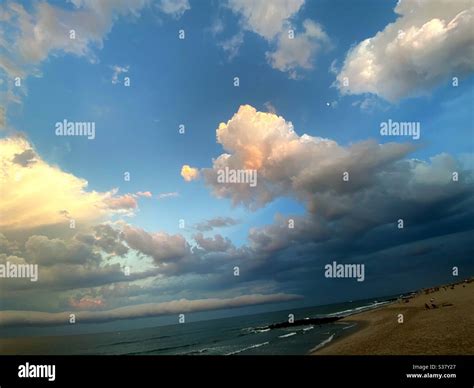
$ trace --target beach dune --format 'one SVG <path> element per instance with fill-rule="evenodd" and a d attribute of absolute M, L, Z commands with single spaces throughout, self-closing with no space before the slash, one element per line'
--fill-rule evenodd
<path fill-rule="evenodd" d="M 358 323 L 359 329 L 353 333 L 335 340 L 328 345 L 311 353 L 315 355 L 457 355 L 474 354 L 474 282 L 470 280 L 454 285 L 449 285 L 421 291 L 411 298 L 397 301 L 379 308 L 346 317 L 341 321 Z"/>

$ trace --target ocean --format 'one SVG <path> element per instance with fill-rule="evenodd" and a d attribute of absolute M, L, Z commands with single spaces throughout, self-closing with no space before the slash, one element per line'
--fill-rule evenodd
<path fill-rule="evenodd" d="M 342 322 L 327 323 L 319 325 L 311 323 L 288 327 L 269 329 L 269 325 L 288 321 L 289 314 L 293 314 L 296 320 L 349 315 L 387 303 L 388 299 L 369 300 L 257 314 L 163 326 L 141 329 L 103 333 L 62 336 L 36 336 L 15 338 L 14 347 L 3 348 L 1 353 L 6 354 L 69 355 L 303 355 L 315 348 L 323 346 L 343 335 L 357 329 L 357 324 Z"/>

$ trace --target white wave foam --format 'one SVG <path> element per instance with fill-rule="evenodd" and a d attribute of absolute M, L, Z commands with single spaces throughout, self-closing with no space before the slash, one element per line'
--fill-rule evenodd
<path fill-rule="evenodd" d="M 238 350 L 233 352 L 228 353 L 225 355 L 232 355 L 240 353 L 245 351 L 248 350 L 256 348 L 267 345 L 270 343 L 268 342 L 263 342 L 265 343 L 251 345 L 251 346 L 241 349 Z"/>
<path fill-rule="evenodd" d="M 325 340 L 323 341 L 312 349 L 311 348 L 311 352 L 313 352 L 323 347 L 329 343 L 333 340 L 335 334 L 333 334 Z"/>
<path fill-rule="evenodd" d="M 328 317 L 335 316 L 345 316 L 352 315 L 358 312 L 364 311 L 365 310 L 369 310 L 392 302 L 388 301 L 384 301 L 386 302 L 377 302 L 351 309 L 344 310 L 333 313 L 327 315 Z"/>
<path fill-rule="evenodd" d="M 296 332 L 292 332 L 284 335 L 282 335 L 277 338 L 285 338 L 290 337 L 297 334 Z"/>
<path fill-rule="evenodd" d="M 343 330 L 349 329 L 353 327 L 357 326 L 357 324 L 354 324 L 349 326 L 343 327 Z"/>

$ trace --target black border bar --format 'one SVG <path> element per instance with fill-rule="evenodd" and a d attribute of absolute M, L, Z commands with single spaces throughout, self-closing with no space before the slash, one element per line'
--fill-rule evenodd
<path fill-rule="evenodd" d="M 474 387 L 474 356 L 232 356 L 228 357 L 220 356 L 0 356 L 0 388 L 31 386 L 71 387 L 78 386 L 104 386 L 159 387 L 191 385 L 196 387 L 208 384 L 221 386 L 266 387 L 287 385 L 297 388 L 301 386 L 316 387 L 338 387 L 345 383 L 349 387 L 363 387 L 367 386 L 390 387 L 420 386 L 431 387 L 443 386 L 454 387 Z M 55 381 L 49 381 L 45 378 L 22 378 L 18 376 L 19 366 L 28 363 L 32 365 L 55 365 Z M 407 373 L 456 374 L 456 377 L 442 378 L 408 378 Z"/>

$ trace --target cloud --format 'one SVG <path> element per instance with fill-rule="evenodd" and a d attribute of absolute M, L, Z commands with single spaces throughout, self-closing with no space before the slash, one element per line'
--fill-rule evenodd
<path fill-rule="evenodd" d="M 128 73 L 129 69 L 129 66 L 122 67 L 117 65 L 110 66 L 113 71 L 111 83 L 112 81 L 112 84 L 116 84 L 120 82 L 119 77 L 120 75 L 124 73 Z"/>
<path fill-rule="evenodd" d="M 288 31 L 283 30 L 278 34 L 276 47 L 274 51 L 266 52 L 266 57 L 269 63 L 273 68 L 283 72 L 289 72 L 291 78 L 297 78 L 297 69 L 300 68 L 308 70 L 313 68 L 313 61 L 316 54 L 324 47 L 329 47 L 329 38 L 320 25 L 308 19 L 303 22 L 304 29 L 302 33 L 295 32 L 294 36 L 291 40 Z"/>
<path fill-rule="evenodd" d="M 184 179 L 187 182 L 191 182 L 189 181 L 195 180 L 199 178 L 199 170 L 196 168 L 191 167 L 188 165 L 183 165 L 181 171 L 181 175 Z"/>
<path fill-rule="evenodd" d="M 268 113 L 277 114 L 277 110 L 273 104 L 269 101 L 268 101 L 264 103 L 264 107 L 266 108 Z"/>
<path fill-rule="evenodd" d="M 21 255 L 21 252 L 19 246 L 16 242 L 13 241 L 9 241 L 8 239 L 4 234 L 0 233 L 0 253 L 4 253 L 8 255 Z"/>
<path fill-rule="evenodd" d="M 214 37 L 224 31 L 224 24 L 221 18 L 216 18 L 213 22 L 210 28 L 210 32 Z"/>
<path fill-rule="evenodd" d="M 233 12 L 241 15 L 241 23 L 245 29 L 254 32 L 258 34 L 267 40 L 271 40 L 277 36 L 281 31 L 284 24 L 299 11 L 305 1 L 303 0 L 280 0 L 266 1 L 244 0 L 229 0 L 228 5 Z"/>
<path fill-rule="evenodd" d="M 11 278 L 3 279 L 0 289 L 2 293 L 2 310 L 15 309 L 32 310 L 51 309 L 58 311 L 65 306 L 69 310 L 71 306 L 68 302 L 73 295 L 76 301 L 82 297 L 101 299 L 105 301 L 112 298 L 111 293 L 103 290 L 117 289 L 122 290 L 120 297 L 120 305 L 134 303 L 133 296 L 137 294 L 137 288 L 141 289 L 144 295 L 149 292 L 149 284 L 153 284 L 153 280 L 160 276 L 158 268 L 152 268 L 145 270 L 138 270 L 137 266 L 131 266 L 129 276 L 122 265 L 116 264 L 110 264 L 103 261 L 99 264 L 86 264 L 60 263 L 45 266 L 40 264 L 38 268 L 38 281 L 32 282 L 28 279 L 17 279 Z M 18 264 L 28 264 L 27 259 L 15 256 L 8 256 L 0 253 L 0 263 L 4 264 L 6 261 Z M 116 301 L 106 304 L 117 306 Z M 125 295 L 127 288 L 131 291 L 129 295 Z M 156 295 L 152 300 L 157 301 Z"/>
<path fill-rule="evenodd" d="M 2 200 L 0 204 L 0 227 L 5 230 L 16 229 L 25 229 L 48 225 L 60 224 L 65 222 L 65 212 L 79 223 L 89 223 L 100 220 L 113 213 L 114 208 L 118 208 L 118 202 L 113 202 L 114 191 L 101 193 L 94 191 L 87 191 L 87 181 L 65 172 L 59 168 L 48 164 L 39 157 L 26 139 L 19 137 L 0 138 L 0 185 L 2 189 Z"/>
<path fill-rule="evenodd" d="M 23 167 L 27 167 L 31 164 L 35 162 L 37 156 L 33 149 L 28 149 L 20 153 L 16 154 L 12 161 L 17 164 Z"/>
<path fill-rule="evenodd" d="M 158 200 L 159 199 L 174 198 L 179 196 L 179 193 L 177 192 L 169 192 L 167 193 L 161 193 L 157 195 Z"/>
<path fill-rule="evenodd" d="M 152 194 L 150 191 L 146 191 L 144 192 L 139 192 L 135 193 L 135 196 L 148 198 L 152 198 L 153 195 Z"/>
<path fill-rule="evenodd" d="M 95 298 L 83 297 L 81 298 L 70 298 L 69 303 L 69 305 L 73 308 L 77 310 L 83 310 L 98 309 L 103 307 L 104 303 L 103 299 L 99 298 Z"/>
<path fill-rule="evenodd" d="M 352 106 L 356 106 L 358 107 L 364 112 L 370 113 L 376 110 L 386 110 L 388 106 L 388 104 L 387 103 L 383 104 L 383 101 L 372 95 L 370 95 L 360 100 L 358 100 L 352 103 Z"/>
<path fill-rule="evenodd" d="M 217 139 L 225 152 L 214 159 L 212 167 L 199 170 L 206 183 L 217 198 L 228 198 L 236 205 L 257 209 L 280 197 L 291 197 L 306 206 L 305 215 L 277 215 L 273 224 L 251 228 L 248 235 L 248 243 L 232 256 L 232 261 L 245 268 L 246 280 L 264 280 L 270 277 L 289 287 L 314 289 L 314 277 L 320 275 L 321 262 L 334 257 L 361 262 L 379 252 L 387 252 L 399 272 L 412 257 L 408 254 L 397 266 L 394 254 L 397 246 L 406 247 L 416 251 L 417 244 L 426 239 L 431 241 L 427 245 L 432 246 L 437 236 L 442 236 L 451 248 L 459 246 L 462 265 L 468 265 L 469 253 L 461 253 L 465 242 L 465 234 L 473 228 L 474 177 L 468 165 L 450 155 L 442 153 L 425 160 L 406 158 L 415 148 L 410 144 L 387 143 L 380 145 L 371 140 L 344 146 L 332 140 L 297 134 L 290 122 L 275 114 L 259 112 L 249 105 L 240 107 L 237 113 L 226 123 L 221 123 L 216 131 Z M 226 167 L 233 169 L 256 169 L 258 174 L 257 188 L 242 184 L 218 182 L 216 172 Z M 233 247 L 227 248 L 225 238 L 206 238 L 197 234 L 196 240 L 200 246 L 210 250 L 215 249 L 233 251 Z M 396 225 L 398 219 L 404 219 L 405 227 L 402 234 Z M 374 260 L 374 274 L 379 275 L 380 261 Z M 343 172 L 349 172 L 349 180 L 343 181 Z M 453 172 L 459 173 L 459 181 L 453 180 Z"/>
<path fill-rule="evenodd" d="M 305 0 L 281 0 L 265 1 L 243 0 L 229 0 L 228 6 L 235 14 L 239 15 L 242 29 L 256 33 L 268 42 L 272 49 L 266 52 L 266 58 L 271 67 L 277 70 L 288 73 L 290 77 L 294 79 L 299 78 L 299 69 L 308 70 L 313 68 L 313 63 L 318 51 L 324 47 L 329 47 L 329 39 L 320 25 L 309 19 L 304 20 L 302 24 L 302 32 L 298 32 L 298 29 L 293 27 L 292 20 L 305 4 Z M 239 49 L 243 42 L 243 30 L 231 38 L 219 44 L 228 54 L 230 60 L 237 55 Z"/>
<path fill-rule="evenodd" d="M 163 232 L 149 233 L 140 228 L 135 227 L 128 225 L 124 225 L 122 232 L 122 237 L 129 247 L 137 250 L 140 252 L 153 258 L 156 264 L 166 266 L 167 263 L 177 261 L 190 254 L 190 248 L 184 237 L 180 235 L 170 235 Z"/>
<path fill-rule="evenodd" d="M 331 191 L 338 193 L 353 192 L 374 184 L 377 173 L 382 172 L 384 168 L 415 149 L 409 144 L 388 143 L 380 145 L 371 140 L 344 147 L 331 140 L 307 135 L 298 136 L 294 130 L 291 122 L 287 122 L 283 117 L 270 113 L 260 112 L 248 105 L 243 105 L 227 123 L 221 123 L 216 131 L 217 140 L 222 146 L 225 152 L 213 160 L 213 167 L 199 170 L 216 197 L 231 199 L 234 205 L 242 204 L 251 209 L 256 209 L 269 203 L 279 196 L 289 195 L 308 204 L 315 193 Z M 232 170 L 253 169 L 257 171 L 258 183 L 255 187 L 242 183 L 221 182 L 217 179 L 219 171 L 227 168 Z M 350 185 L 343 180 L 343 172 L 350 172 Z"/>
<path fill-rule="evenodd" d="M 222 299 L 213 298 L 207 299 L 188 300 L 184 299 L 167 302 L 146 304 L 122 307 L 104 311 L 86 311 L 76 313 L 76 322 L 81 323 L 98 323 L 124 319 L 132 319 L 162 316 L 160 315 L 183 314 L 204 311 L 235 308 L 272 303 L 277 303 L 297 300 L 302 299 L 301 295 L 278 293 L 266 295 L 258 294 L 244 295 L 232 298 Z M 34 311 L 0 311 L 0 326 L 4 327 L 21 326 L 47 326 L 68 324 L 70 312 L 54 313 Z"/>
<path fill-rule="evenodd" d="M 118 240 L 112 239 L 113 244 L 123 243 L 135 253 L 151 258 L 158 273 L 165 276 L 172 277 L 194 274 L 202 274 L 224 273 L 231 274 L 231 265 L 241 261 L 248 256 L 249 252 L 246 247 L 237 249 L 228 238 L 217 235 L 212 238 L 205 238 L 200 232 L 193 237 L 198 245 L 192 246 L 183 235 L 179 234 L 172 235 L 162 231 L 150 232 L 120 221 L 116 226 Z M 89 245 L 94 243 L 89 236 L 77 238 L 83 241 L 89 241 Z"/>
<path fill-rule="evenodd" d="M 105 199 L 105 203 L 109 209 L 123 214 L 133 214 L 133 210 L 135 210 L 138 206 L 136 199 L 130 194 L 126 194 L 121 196 L 111 196 Z M 115 194 L 115 191 L 112 192 Z"/>
<path fill-rule="evenodd" d="M 239 223 L 239 221 L 230 217 L 216 217 L 196 224 L 194 227 L 197 230 L 202 232 L 209 231 L 213 230 L 215 228 L 219 228 L 231 226 L 235 225 Z"/>
<path fill-rule="evenodd" d="M 98 247 L 103 252 L 112 256 L 125 256 L 129 251 L 128 247 L 122 242 L 119 231 L 108 224 L 101 224 L 93 227 L 92 233 L 80 233 L 75 236 L 76 240 L 80 241 L 91 246 Z"/>
<path fill-rule="evenodd" d="M 11 295 L 20 291 L 25 292 L 42 293 L 46 292 L 51 293 L 53 298 L 57 298 L 62 292 L 89 287 L 96 287 L 113 284 L 120 282 L 132 282 L 149 278 L 154 278 L 160 274 L 159 268 L 152 268 L 140 271 L 131 271 L 130 275 L 126 275 L 123 267 L 119 264 L 110 264 L 102 263 L 99 265 L 89 265 L 60 263 L 49 266 L 40 266 L 38 272 L 38 282 L 32 282 L 27 279 L 4 279 L 2 286 L 2 302 L 6 303 L 7 299 L 17 295 Z M 12 257 L 6 257 L 6 260 L 1 258 L 6 255 L 0 254 L 0 262 L 7 261 L 12 262 Z M 44 303 L 42 299 L 34 300 L 27 301 L 29 303 Z"/>
<path fill-rule="evenodd" d="M 191 9 L 190 5 L 188 0 L 159 0 L 157 5 L 160 10 L 165 13 L 177 19 L 181 17 L 187 10 Z"/>
<path fill-rule="evenodd" d="M 249 230 L 248 238 L 250 247 L 256 252 L 269 254 L 286 249 L 294 244 L 303 244 L 309 241 L 316 242 L 320 242 L 328 240 L 332 237 L 331 231 L 323 221 L 304 216 L 284 216 L 277 213 L 274 223 L 261 227 L 254 227 Z M 290 228 L 290 220 L 292 221 L 294 227 Z"/>
<path fill-rule="evenodd" d="M 7 3 L 5 11 L 11 14 L 10 26 L 17 28 L 10 41 L 9 49 L 13 51 L 16 58 L 20 57 L 20 69 L 22 63 L 35 64 L 42 62 L 52 53 L 62 52 L 92 58 L 92 47 L 102 47 L 103 39 L 110 31 L 116 18 L 125 15 L 136 15 L 149 2 L 145 0 L 117 1 L 107 0 L 100 2 L 85 0 L 70 0 L 77 9 L 69 10 L 53 6 L 44 2 L 35 3 L 30 13 L 21 5 L 15 2 Z M 75 30 L 75 38 L 71 39 L 70 30 Z"/>
<path fill-rule="evenodd" d="M 198 233 L 193 236 L 194 240 L 198 243 L 199 246 L 208 252 L 224 252 L 229 249 L 234 247 L 230 239 L 224 237 L 218 234 L 213 237 L 215 238 L 205 238 L 202 233 Z"/>
<path fill-rule="evenodd" d="M 236 34 L 230 38 L 219 43 L 219 45 L 226 53 L 229 61 L 231 61 L 238 53 L 240 48 L 244 41 L 244 35 L 242 31 L 241 31 Z"/>
<path fill-rule="evenodd" d="M 343 94 L 356 94 L 371 93 L 391 102 L 395 102 L 406 97 L 425 95 L 438 85 L 454 77 L 462 77 L 474 72 L 474 37 L 472 30 L 474 7 L 471 1 L 456 1 L 442 0 L 434 2 L 424 1 L 400 0 L 395 8 L 395 12 L 399 15 L 395 22 L 389 24 L 374 36 L 359 43 L 349 51 L 337 76 L 336 85 Z"/>
<path fill-rule="evenodd" d="M 35 264 L 39 265 L 38 282 L 31 282 L 27 279 L 5 279 L 2 283 L 2 296 L 5 303 L 12 298 L 22 296 L 16 291 L 31 292 L 50 292 L 57 296 L 58 292 L 89 287 L 95 287 L 118 282 L 131 282 L 151 277 L 155 277 L 159 274 L 159 270 L 153 267 L 143 270 L 130 270 L 130 274 L 125 274 L 123 266 L 127 262 L 123 260 L 121 264 L 116 262 L 112 264 L 106 261 L 113 255 L 116 261 L 121 256 L 127 254 L 129 249 L 120 238 L 119 232 L 106 224 L 94 226 L 91 234 L 80 232 L 72 236 L 63 238 L 34 235 L 27 236 L 24 244 L 21 236 L 15 234 L 13 238 L 9 240 L 1 233 L 0 238 L 0 262 L 4 263 L 8 261 L 26 264 Z M 38 303 L 42 303 L 41 298 Z"/>
<path fill-rule="evenodd" d="M 34 235 L 29 237 L 25 245 L 25 256 L 28 262 L 38 264 L 42 266 L 48 266 L 61 263 L 76 264 L 99 263 L 102 257 L 98 254 L 88 245 L 76 240 L 72 240 L 68 242 L 64 240 L 56 238 L 51 239 L 45 236 L 39 235 Z"/>

